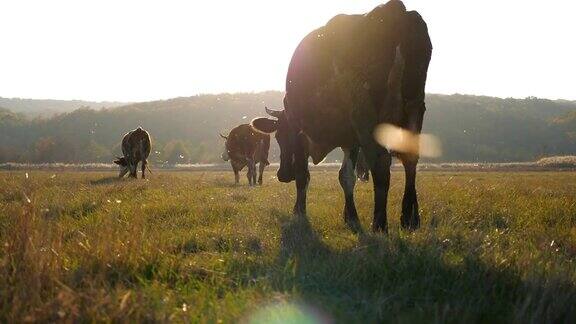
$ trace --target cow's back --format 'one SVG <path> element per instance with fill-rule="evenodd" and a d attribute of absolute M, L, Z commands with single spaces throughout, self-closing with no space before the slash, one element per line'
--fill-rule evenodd
<path fill-rule="evenodd" d="M 135 130 L 131 131 L 124 135 L 122 142 L 122 151 L 125 157 L 133 162 L 139 161 L 143 161 L 147 159 L 150 153 L 151 149 L 151 142 L 150 137 L 148 132 L 139 127 Z"/>
<path fill-rule="evenodd" d="M 231 159 L 236 160 L 244 160 L 250 157 L 254 158 L 259 162 L 263 156 L 267 162 L 267 158 L 270 144 L 270 135 L 261 133 L 256 131 L 248 124 L 242 124 L 231 130 L 225 143 Z"/>
<path fill-rule="evenodd" d="M 316 164 L 336 146 L 357 146 L 356 129 L 363 125 L 352 125 L 350 117 L 353 113 L 358 116 L 356 122 L 360 122 L 377 120 L 388 90 L 388 77 L 394 61 L 397 42 L 396 26 L 406 10 L 400 1 L 392 1 L 365 15 L 338 15 L 324 26 L 307 35 L 298 46 L 291 60 L 286 82 L 286 91 L 285 110 L 297 128 L 301 129 L 310 139 L 310 152 Z M 382 23 L 382 32 L 374 31 L 374 23 Z M 383 16 L 387 19 L 378 21 L 373 18 Z"/>
<path fill-rule="evenodd" d="M 286 83 L 286 90 L 285 109 L 293 119 L 298 121 L 299 126 L 317 145 L 308 149 L 312 151 L 319 151 L 316 155 L 323 156 L 335 148 L 342 145 L 351 146 L 355 144 L 355 138 L 349 135 L 355 133 L 349 119 L 351 98 L 347 97 L 342 89 L 348 86 L 342 83 L 340 78 L 343 73 L 348 73 L 347 67 L 351 65 L 350 48 L 355 41 L 353 37 L 363 17 L 359 15 L 340 15 L 333 18 L 327 25 L 317 29 L 306 36 L 296 49 L 289 66 Z"/>

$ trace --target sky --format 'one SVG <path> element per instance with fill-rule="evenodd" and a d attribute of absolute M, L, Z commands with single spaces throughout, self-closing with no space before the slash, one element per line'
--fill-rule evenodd
<path fill-rule="evenodd" d="M 75 99 L 102 101 L 145 101 L 209 93 L 283 90 L 287 69 L 292 53 L 302 38 L 312 30 L 323 25 L 334 15 L 342 13 L 365 13 L 384 1 L 358 0 L 296 0 L 286 1 L 264 0 L 230 1 L 218 0 L 158 1 L 136 0 L 0 0 L 0 97 Z M 457 93 L 521 98 L 535 96 L 543 98 L 576 100 L 576 35 L 575 2 L 566 0 L 404 0 L 408 10 L 418 10 L 427 22 L 434 48 L 426 92 L 448 94 Z"/>

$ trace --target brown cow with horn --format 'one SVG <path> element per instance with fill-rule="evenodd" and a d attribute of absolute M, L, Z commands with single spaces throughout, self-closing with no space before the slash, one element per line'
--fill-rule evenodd
<path fill-rule="evenodd" d="M 151 150 L 151 140 L 148 132 L 139 127 L 136 129 L 131 131 L 124 135 L 121 146 L 124 157 L 117 157 L 117 159 L 113 162 L 121 167 L 119 177 L 121 178 L 129 172 L 129 177 L 137 178 L 137 169 L 138 163 L 142 163 L 141 168 L 142 174 L 142 178 L 145 179 L 145 170 L 147 166 L 147 159 Z"/>
<path fill-rule="evenodd" d="M 224 161 L 230 161 L 232 167 L 235 175 L 235 183 L 239 184 L 239 173 L 245 166 L 249 166 L 247 176 L 250 186 L 256 185 L 256 164 L 259 164 L 258 184 L 262 185 L 264 168 L 269 164 L 268 157 L 270 145 L 270 135 L 255 131 L 249 124 L 242 124 L 232 129 L 228 136 L 220 135 L 225 141 L 225 148 L 221 156 Z"/>

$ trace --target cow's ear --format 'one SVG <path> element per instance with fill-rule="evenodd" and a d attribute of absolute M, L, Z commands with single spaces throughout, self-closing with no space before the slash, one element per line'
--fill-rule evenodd
<path fill-rule="evenodd" d="M 263 133 L 268 134 L 275 132 L 278 128 L 278 121 L 276 120 L 271 119 L 263 117 L 260 117 L 253 120 L 252 120 L 251 124 L 252 128 L 259 132 Z"/>

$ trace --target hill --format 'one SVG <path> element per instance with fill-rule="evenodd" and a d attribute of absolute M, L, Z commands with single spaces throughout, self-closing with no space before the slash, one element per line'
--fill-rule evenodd
<path fill-rule="evenodd" d="M 20 114 L 5 113 L 0 116 L 0 162 L 10 161 L 25 162 L 109 162 L 114 154 L 119 154 L 119 143 L 123 134 L 140 125 L 151 132 L 153 139 L 153 155 L 150 160 L 155 163 L 203 163 L 219 161 L 222 144 L 218 132 L 225 133 L 238 124 L 248 122 L 253 118 L 264 114 L 264 106 L 281 107 L 283 92 L 271 92 L 210 95 L 202 95 L 159 101 L 131 104 L 119 107 L 98 109 L 83 108 L 49 118 L 29 120 Z M 427 98 L 427 109 L 423 131 L 437 135 L 443 144 L 444 154 L 437 162 L 494 162 L 531 161 L 547 155 L 568 155 L 576 153 L 576 104 L 568 101 L 556 101 L 535 98 L 517 99 L 502 99 L 490 97 L 463 95 L 438 95 L 430 94 Z M 328 157 L 329 162 L 341 158 L 341 153 L 335 152 Z M 276 160 L 278 149 L 274 142 L 271 159 Z"/>
<path fill-rule="evenodd" d="M 24 114 L 28 117 L 51 117 L 57 114 L 71 112 L 82 107 L 89 107 L 93 109 L 99 109 L 109 107 L 118 107 L 126 104 L 127 103 L 115 102 L 96 102 L 77 100 L 60 100 L 38 99 L 5 98 L 0 97 L 0 106 L 15 112 Z"/>
<path fill-rule="evenodd" d="M 443 161 L 502 162 L 532 160 L 542 156 L 553 155 L 567 155 L 576 151 L 576 139 L 569 134 L 574 130 L 569 123 L 557 123 L 576 111 L 576 105 L 570 102 L 541 99 L 531 97 L 524 99 L 504 99 L 480 96 L 456 95 L 428 95 L 427 100 L 427 109 L 423 131 L 434 134 L 440 138 L 444 147 Z"/>

